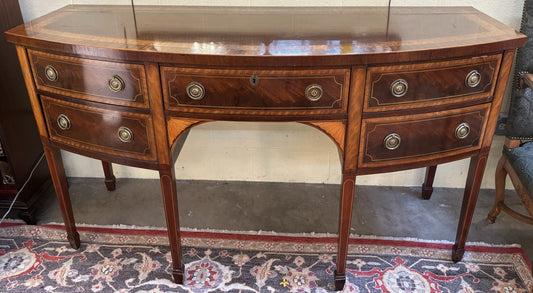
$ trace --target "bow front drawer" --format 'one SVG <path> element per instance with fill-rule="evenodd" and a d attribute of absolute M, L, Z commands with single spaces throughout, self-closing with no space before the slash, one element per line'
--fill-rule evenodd
<path fill-rule="evenodd" d="M 77 104 L 42 96 L 41 100 L 49 134 L 51 139 L 65 144 L 89 150 L 124 157 L 152 161 L 156 161 L 155 148 L 155 142 L 151 117 L 147 114 L 124 112 Z"/>
<path fill-rule="evenodd" d="M 374 67 L 368 67 L 364 106 L 364 112 L 374 112 L 405 109 L 431 106 L 478 100 L 483 102 L 491 100 L 500 65 L 501 55 L 488 56 L 442 62 Z"/>
<path fill-rule="evenodd" d="M 424 114 L 406 116 L 364 119 L 362 124 L 359 163 L 360 167 L 374 167 L 386 165 L 393 163 L 407 163 L 471 151 L 479 148 L 485 128 L 490 104 L 482 105 L 463 109 Z"/>
<path fill-rule="evenodd" d="M 350 69 L 277 70 L 245 70 L 223 69 L 206 69 L 171 67 L 162 67 L 161 71 L 164 97 L 166 109 L 171 110 L 193 112 L 202 112 L 210 108 L 215 108 L 222 111 L 227 110 L 261 110 L 272 111 L 279 110 L 295 112 L 300 111 L 315 114 L 323 114 L 346 113 Z"/>
<path fill-rule="evenodd" d="M 32 69 L 37 88 L 39 90 L 87 100 L 111 104 L 144 108 L 149 108 L 145 71 L 143 65 L 100 61 L 51 54 L 32 50 L 28 50 Z"/>

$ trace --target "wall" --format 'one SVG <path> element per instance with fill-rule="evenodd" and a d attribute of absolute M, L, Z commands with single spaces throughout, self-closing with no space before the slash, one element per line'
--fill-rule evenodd
<path fill-rule="evenodd" d="M 337 149 L 327 136 L 310 127 L 295 123 L 253 123 L 215 122 L 198 126 L 192 130 L 176 164 L 176 177 L 181 179 L 232 180 L 259 181 L 325 183 L 340 183 L 341 168 Z M 476 1 L 472 0 L 392 0 L 392 6 L 472 6 L 481 11 L 516 29 L 520 28 L 523 0 L 509 0 L 504 2 L 496 0 Z M 298 0 L 294 1 L 272 0 L 196 0 L 193 5 L 258 6 L 328 6 L 388 5 L 388 0 Z M 388 174 L 363 176 L 358 177 L 358 185 L 420 186 L 423 180 L 424 168 Z M 45 1 L 27 0 L 19 0 L 25 22 L 68 4 L 108 4 L 110 0 L 49 0 Z M 468 166 L 468 159 L 439 166 L 434 186 L 442 187 L 463 187 Z M 64 152 L 64 158 L 67 175 L 73 177 L 102 177 L 101 165 L 98 161 Z M 481 188 L 494 188 L 494 171 L 503 143 L 503 137 L 495 137 L 484 179 Z M 154 171 L 114 165 L 116 177 L 151 178 L 158 178 L 158 174 Z M 150 4 L 191 5 L 191 0 L 135 0 L 136 5 Z M 131 4 L 131 0 L 115 0 L 112 4 Z M 503 111 L 508 107 L 505 102 Z"/>

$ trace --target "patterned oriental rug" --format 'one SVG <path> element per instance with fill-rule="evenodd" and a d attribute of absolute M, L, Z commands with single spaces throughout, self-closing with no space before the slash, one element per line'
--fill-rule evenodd
<path fill-rule="evenodd" d="M 59 225 L 29 226 L 18 224 L 4 224 L 0 229 L 0 292 L 264 292 L 333 292 L 333 272 L 335 268 L 336 238 L 332 236 L 290 236 L 258 233 L 254 235 L 191 231 L 182 232 L 185 269 L 185 286 L 180 286 L 172 282 L 170 256 L 166 231 L 91 227 L 78 227 L 83 245 L 76 251 L 69 247 L 63 227 Z M 533 292 L 533 280 L 528 261 L 520 248 L 515 246 L 468 245 L 463 261 L 455 264 L 450 261 L 451 244 L 364 238 L 353 238 L 351 242 L 348 261 L 347 281 L 344 292 L 396 292 L 400 293 L 451 292 L 455 293 L 492 292 L 510 293 Z"/>

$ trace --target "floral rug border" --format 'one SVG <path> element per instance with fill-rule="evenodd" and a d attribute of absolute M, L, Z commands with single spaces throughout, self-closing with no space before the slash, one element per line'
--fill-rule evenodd
<path fill-rule="evenodd" d="M 181 231 L 182 245 L 204 248 L 221 248 L 245 250 L 275 251 L 307 253 L 305 252 L 333 253 L 337 251 L 337 237 L 286 235 L 253 235 L 246 233 L 240 233 L 193 231 Z M 365 238 L 351 238 L 348 253 L 352 255 L 365 254 L 407 254 L 423 258 L 450 259 L 451 248 L 452 244 L 431 242 L 387 239 Z M 134 244 L 169 245 L 166 230 L 96 227 L 77 227 L 82 242 L 106 244 Z M 462 262 L 477 260 L 492 263 L 515 263 L 517 272 L 525 282 L 526 286 L 533 290 L 533 277 L 531 273 L 531 264 L 521 248 L 515 245 L 510 246 L 468 245 Z M 14 236 L 52 240 L 66 241 L 66 233 L 63 225 L 39 225 L 31 226 L 15 223 L 5 223 L 0 226 L 0 237 L 7 237 Z"/>

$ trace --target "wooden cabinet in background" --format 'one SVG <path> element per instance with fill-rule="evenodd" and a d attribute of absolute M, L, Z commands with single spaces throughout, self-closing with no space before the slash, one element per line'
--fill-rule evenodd
<path fill-rule="evenodd" d="M 3 36 L 0 40 L 0 153 L 0 207 L 4 213 L 29 176 L 33 168 L 43 154 L 43 150 L 39 135 L 18 61 L 15 45 L 7 43 Z M 13 207 L 21 218 L 30 224 L 34 223 L 33 213 L 35 203 L 41 191 L 46 187 L 50 177 L 46 162 L 43 158 L 32 177 L 17 199 Z M 20 8 L 17 0 L 1 0 L 0 5 L 0 30 L 3 31 L 23 23 Z"/>

